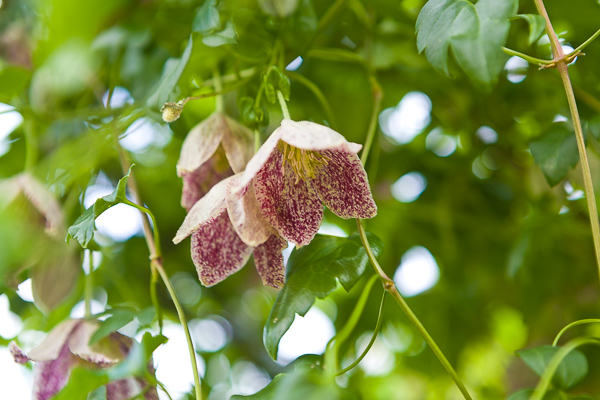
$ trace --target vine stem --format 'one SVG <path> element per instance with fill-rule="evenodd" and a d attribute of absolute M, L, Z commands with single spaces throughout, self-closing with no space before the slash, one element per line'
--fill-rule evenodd
<path fill-rule="evenodd" d="M 600 226 L 591 173 L 585 146 L 585 141 L 573 89 L 568 72 L 568 63 L 569 55 L 565 55 L 560 44 L 542 0 L 534 0 L 538 13 L 546 20 L 546 31 L 549 37 L 554 57 L 554 61 L 559 72 L 565 91 L 573 123 L 578 148 L 584 183 L 584 186 L 590 219 L 596 258 L 596 262 L 600 278 Z"/>
<path fill-rule="evenodd" d="M 502 49 L 506 54 L 519 57 L 533 64 L 537 64 L 541 66 L 544 65 L 549 65 L 554 63 L 554 61 L 552 60 L 546 60 L 538 58 L 533 57 L 528 55 L 511 49 L 506 47 L 502 47 Z"/>
<path fill-rule="evenodd" d="M 362 154 L 361 155 L 361 160 L 364 166 L 365 165 L 374 139 L 377 128 L 378 117 L 381 108 L 381 104 L 383 97 L 383 91 L 375 76 L 371 75 L 369 80 L 371 84 L 373 97 L 373 107 L 369 126 Z"/>
<path fill-rule="evenodd" d="M 584 319 L 582 320 L 574 321 L 563 328 L 557 335 L 554 340 L 552 344 L 552 346 L 557 346 L 558 343 L 563 334 L 569 329 L 576 326 L 584 324 L 599 323 L 600 323 L 600 319 Z"/>
<path fill-rule="evenodd" d="M 417 329 L 425 341 L 432 350 L 444 368 L 454 381 L 456 385 L 466 400 L 473 400 L 466 388 L 449 362 L 441 350 L 417 317 L 410 308 L 398 290 L 394 282 L 385 273 L 379 264 L 371 248 L 363 225 L 361 220 L 357 218 L 357 226 L 360 237 L 369 259 L 376 272 L 383 284 L 384 290 L 390 294 L 398 304 L 410 321 Z"/>
<path fill-rule="evenodd" d="M 282 112 L 284 119 L 292 120 L 284 97 L 282 92 L 278 90 L 277 95 Z"/>
<path fill-rule="evenodd" d="M 600 29 L 599 29 L 589 38 L 579 46 L 566 56 L 569 56 L 567 57 L 573 56 L 577 54 L 586 47 L 597 38 L 600 36 Z"/>
<path fill-rule="evenodd" d="M 169 293 L 174 304 L 181 324 L 185 334 L 190 357 L 195 385 L 196 400 L 202 400 L 202 391 L 196 359 L 196 355 L 190 333 L 185 312 L 178 299 L 177 295 L 163 266 L 160 251 L 159 244 L 155 242 L 155 237 L 147 217 L 144 212 L 140 210 L 143 222 L 144 235 L 150 254 L 151 263 L 150 263 L 152 271 L 157 271 L 164 283 Z M 145 209 L 140 194 L 133 172 L 131 172 L 128 182 L 129 187 L 134 196 L 134 202 L 141 208 Z M 129 167 L 129 160 L 124 150 L 118 143 L 116 144 L 123 173 L 127 174 Z M 157 228 L 153 218 L 155 233 Z"/>
<path fill-rule="evenodd" d="M 92 316 L 91 304 L 93 288 L 93 280 L 92 273 L 94 268 L 93 257 L 93 252 L 90 250 L 86 250 L 89 258 L 88 262 L 88 266 L 89 270 L 85 276 L 84 287 L 85 314 L 85 318 L 88 318 Z"/>

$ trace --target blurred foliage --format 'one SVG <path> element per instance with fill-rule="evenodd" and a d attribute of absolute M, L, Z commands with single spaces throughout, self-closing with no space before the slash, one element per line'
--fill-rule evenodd
<path fill-rule="evenodd" d="M 571 133 L 560 120 L 570 116 L 558 71 L 528 66 L 517 71 L 523 81 L 509 80 L 515 72 L 502 69 L 509 56 L 499 55 L 492 69 L 500 75 L 474 79 L 460 53 L 433 67 L 418 49 L 414 26 L 425 0 L 258 0 L 49 0 L 3 0 L 0 7 L 0 101 L 15 108 L 24 120 L 1 144 L 8 149 L 0 157 L 0 178 L 8 179 L 26 170 L 43 183 L 59 202 L 68 227 L 84 212 L 83 194 L 102 172 L 114 185 L 124 176 L 115 143 L 127 138 L 129 126 L 144 117 L 158 132 L 161 123 L 159 110 L 164 102 L 214 92 L 214 70 L 223 76 L 225 112 L 258 130 L 263 140 L 280 123 L 280 110 L 258 94 L 262 85 L 275 89 L 288 86 L 291 117 L 329 125 L 351 141 L 364 143 L 373 104 L 372 77 L 383 89 L 383 109 L 396 107 L 408 92 L 423 92 L 431 101 L 430 121 L 415 139 L 402 145 L 379 129 L 366 168 L 379 210 L 377 217 L 366 222 L 367 229 L 381 239 L 385 249 L 378 260 L 391 277 L 405 252 L 416 245 L 428 248 L 440 268 L 440 280 L 432 289 L 407 300 L 477 399 L 502 399 L 524 388 L 511 399 L 526 398 L 539 377 L 513 352 L 548 344 L 562 327 L 577 319 L 597 317 L 600 292 L 585 197 L 574 195 L 583 185 Z M 215 110 L 213 96 L 188 103 L 165 137 L 130 153 L 141 196 L 160 228 L 164 264 L 191 320 L 219 316 L 230 331 L 227 346 L 216 351 L 198 351 L 208 365 L 203 385 L 210 399 L 230 396 L 237 362 L 250 361 L 273 377 L 284 369 L 270 358 L 262 342 L 263 329 L 278 292 L 263 286 L 254 268 L 246 268 L 210 290 L 198 286 L 187 246 L 170 243 L 186 213 L 180 206 L 181 182 L 174 171 L 182 142 L 189 130 Z M 24 320 L 23 332 L 47 331 L 67 317 L 84 296 L 83 274 L 73 275 L 66 262 L 56 263 L 62 257 L 73 257 L 64 243 L 43 232 L 44 216 L 31 202 L 18 198 L 0 209 L 0 290 L 9 298 L 11 310 Z M 375 372 L 358 367 L 335 381 L 305 368 L 277 380 L 293 390 L 312 380 L 315 392 L 334 398 L 391 399 L 457 399 L 459 395 L 450 378 L 396 305 L 387 302 L 381 338 L 392 367 Z M 148 247 L 139 235 L 121 243 L 96 231 L 94 249 L 102 253 L 100 266 L 92 273 L 96 300 L 106 296 L 108 307 L 137 310 L 112 314 L 110 329 L 139 318 L 151 305 Z M 600 189 L 600 42 L 593 42 L 569 69 L 583 121 L 588 125 L 587 148 L 597 193 Z M 575 48 L 599 28 L 600 5 L 594 0 L 567 1 L 546 0 L 547 10 L 561 39 Z M 551 58 L 548 40 L 539 39 L 539 20 L 515 17 L 508 26 L 488 27 L 480 35 L 507 34 L 507 46 L 539 58 Z M 63 289 L 59 304 L 35 305 L 21 299 L 15 291 L 19 283 L 40 273 L 34 257 L 46 256 L 44 276 L 58 278 L 56 286 Z M 364 279 L 348 292 L 337 290 L 315 304 L 333 319 L 338 332 L 345 324 L 364 286 Z M 571 399 L 600 394 L 600 350 L 589 346 L 581 348 L 590 372 L 568 392 Z M 355 330 L 341 348 L 351 362 L 360 352 L 358 342 L 376 326 L 379 295 L 372 294 Z M 403 204 L 393 197 L 391 185 L 412 170 L 423 174 L 428 186 L 417 200 Z M 432 142 L 440 132 L 458 146 L 452 154 L 440 156 Z M 168 319 L 177 320 L 168 292 L 158 285 L 159 302 Z M 356 230 L 355 221 L 340 220 L 328 211 L 325 218 L 350 234 Z M 126 90 L 133 100 L 113 106 L 106 98 L 115 99 L 120 89 Z M 568 331 L 567 339 L 585 333 L 598 335 L 598 329 L 591 326 Z M 533 2 L 521 0 L 518 14 L 536 14 Z M 497 132 L 497 140 L 483 140 L 482 127 Z M 300 56 L 303 63 L 293 72 L 284 68 Z M 471 8 L 477 12 L 491 1 L 482 0 Z M 558 389 L 546 398 L 567 398 Z M 483 93 L 471 81 L 490 90 Z"/>

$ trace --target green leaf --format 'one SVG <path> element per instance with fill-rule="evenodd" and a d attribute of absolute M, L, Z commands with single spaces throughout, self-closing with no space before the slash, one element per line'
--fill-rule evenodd
<path fill-rule="evenodd" d="M 573 397 L 568 397 L 564 392 L 554 389 L 552 389 L 545 394 L 542 400 L 561 400 L 576 399 Z M 529 400 L 531 396 L 534 392 L 534 389 L 524 389 L 519 391 L 512 394 L 507 400 Z"/>
<path fill-rule="evenodd" d="M 598 140 L 600 139 L 600 115 L 598 115 L 587 121 L 587 129 L 589 133 L 591 133 L 594 138 Z"/>
<path fill-rule="evenodd" d="M 70 238 L 76 239 L 83 248 L 87 248 L 94 236 L 94 220 L 98 217 L 105 211 L 116 204 L 122 203 L 131 204 L 126 197 L 126 190 L 127 182 L 134 164 L 133 163 L 128 172 L 124 177 L 120 179 L 115 190 L 110 194 L 96 200 L 93 206 L 89 207 L 80 217 L 78 217 L 74 224 L 68 228 L 68 232 L 66 238 L 66 242 L 69 243 Z"/>
<path fill-rule="evenodd" d="M 286 283 L 278 295 L 264 329 L 264 337 L 265 347 L 273 359 L 277 358 L 278 345 L 282 337 L 292 324 L 296 313 L 303 317 L 317 298 L 322 299 L 335 290 L 338 280 L 347 292 L 356 284 L 368 265 L 368 258 L 358 234 L 354 234 L 347 238 L 322 235 L 317 235 L 309 245 L 293 251 L 288 262 Z M 373 235 L 367 234 L 375 256 L 379 255 L 384 247 L 381 240 Z"/>
<path fill-rule="evenodd" d="M 557 369 L 553 379 L 554 384 L 563 389 L 567 389 L 573 386 L 582 380 L 588 374 L 588 363 L 586 358 L 582 353 L 577 350 L 573 350 L 565 357 Z M 559 351 L 559 347 L 545 345 L 534 348 L 518 351 L 517 354 L 535 373 L 541 376 L 547 367 L 553 356 Z"/>
<path fill-rule="evenodd" d="M 294 400 L 319 399 L 336 400 L 356 400 L 360 398 L 357 394 L 348 389 L 342 389 L 336 384 L 333 376 L 317 366 L 311 367 L 304 365 L 296 366 L 295 372 L 278 374 L 267 386 L 255 394 L 248 396 L 235 395 L 231 397 L 231 400 L 277 400 L 281 399 Z"/>
<path fill-rule="evenodd" d="M 265 96 L 269 102 L 274 104 L 278 101 L 276 91 L 281 91 L 285 99 L 289 101 L 290 91 L 291 86 L 289 78 L 276 66 L 272 66 L 263 74 Z"/>
<path fill-rule="evenodd" d="M 221 24 L 219 12 L 216 6 L 217 4 L 217 0 L 205 0 L 204 4 L 200 8 L 196 14 L 192 27 L 193 31 L 203 33 L 207 33 L 211 32 L 220 28 Z"/>
<path fill-rule="evenodd" d="M 237 34 L 233 25 L 229 20 L 222 31 L 211 34 L 202 38 L 202 42 L 207 46 L 212 47 L 216 47 L 221 46 L 227 44 L 237 44 Z"/>
<path fill-rule="evenodd" d="M 192 54 L 192 50 L 194 43 L 193 36 L 192 34 L 181 57 L 182 58 L 169 58 L 165 64 L 161 78 L 155 91 L 148 99 L 147 106 L 159 109 L 164 103 L 168 101 L 171 94 L 175 89 L 183 73 Z"/>
<path fill-rule="evenodd" d="M 424 51 L 429 62 L 439 71 L 450 77 L 448 65 L 448 52 L 451 50 L 455 60 L 475 85 L 484 90 L 489 91 L 496 82 L 504 64 L 504 56 L 502 48 L 506 41 L 510 25 L 510 19 L 517 14 L 518 0 L 481 0 L 474 4 L 466 0 L 430 0 L 422 9 L 416 22 L 417 40 L 417 46 L 420 53 Z"/>
<path fill-rule="evenodd" d="M 72 371 L 68 382 L 59 393 L 58 393 L 51 399 L 56 400 L 63 400 L 84 399 L 93 391 L 110 382 L 105 370 L 92 370 L 81 367 L 77 367 Z"/>
<path fill-rule="evenodd" d="M 31 72 L 23 68 L 17 67 L 8 67 L 0 70 L 0 102 L 9 103 L 13 98 L 21 93 L 26 87 L 31 75 Z"/>
<path fill-rule="evenodd" d="M 116 309 L 112 311 L 112 316 L 103 321 L 102 322 L 99 327 L 94 333 L 90 339 L 89 344 L 90 346 L 114 332 L 133 320 L 136 315 L 136 311 L 132 309 Z"/>
<path fill-rule="evenodd" d="M 293 49 L 299 54 L 303 54 L 310 45 L 317 29 L 318 21 L 311 0 L 302 0 L 300 5 L 295 13 L 287 20 L 286 29 L 283 30 L 283 38 L 287 48 Z"/>
<path fill-rule="evenodd" d="M 89 393 L 87 400 L 107 400 L 107 391 L 106 386 L 102 386 L 97 389 Z"/>
<path fill-rule="evenodd" d="M 550 185 L 554 186 L 560 182 L 567 174 L 570 169 L 575 167 L 579 163 L 579 158 L 576 139 L 571 127 L 566 122 L 560 122 L 552 125 L 551 129 L 539 140 L 535 141 L 530 144 L 530 149 L 535 161 L 541 168 Z"/>
<path fill-rule="evenodd" d="M 530 45 L 537 41 L 541 37 L 545 30 L 546 25 L 544 18 L 537 14 L 517 14 L 516 17 L 524 20 L 528 23 L 530 31 L 528 40 L 528 44 Z"/>
<path fill-rule="evenodd" d="M 161 335 L 152 336 L 148 331 L 143 336 L 141 343 L 135 342 L 131 348 L 127 358 L 118 364 L 111 368 L 107 369 L 107 374 L 111 380 L 117 380 L 126 378 L 131 376 L 142 377 L 147 377 L 149 373 L 148 368 L 148 363 L 155 349 L 160 345 L 166 343 L 168 339 L 165 336 Z"/>

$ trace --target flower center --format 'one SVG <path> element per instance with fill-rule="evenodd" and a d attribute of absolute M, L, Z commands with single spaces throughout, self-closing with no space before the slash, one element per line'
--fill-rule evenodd
<path fill-rule="evenodd" d="M 283 155 L 282 171 L 286 161 L 287 161 L 293 170 L 296 176 L 295 184 L 299 183 L 300 179 L 306 182 L 309 178 L 315 178 L 317 168 L 324 165 L 328 165 L 329 158 L 315 151 L 300 149 L 281 141 L 279 144 L 279 148 Z"/>

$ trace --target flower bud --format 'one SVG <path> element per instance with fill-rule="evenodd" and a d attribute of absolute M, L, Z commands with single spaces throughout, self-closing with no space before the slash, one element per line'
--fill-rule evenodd
<path fill-rule="evenodd" d="M 162 115 L 163 120 L 168 123 L 175 121 L 179 118 L 182 112 L 184 103 L 181 101 L 177 103 L 171 102 L 165 103 L 161 109 Z"/>

